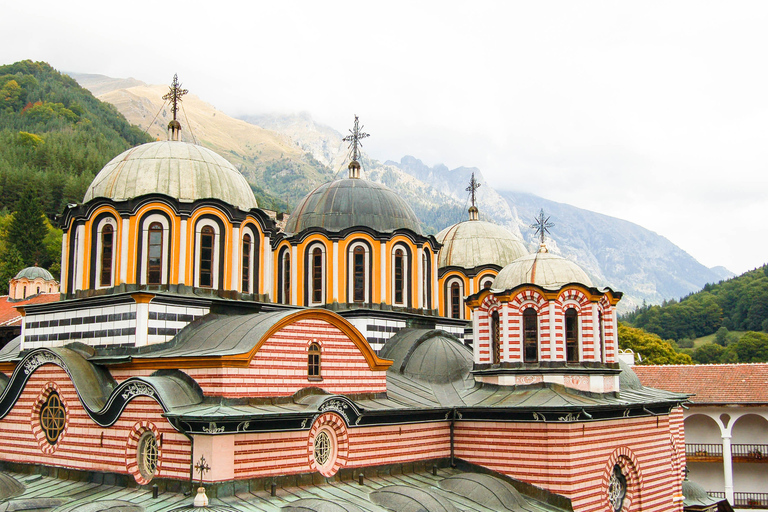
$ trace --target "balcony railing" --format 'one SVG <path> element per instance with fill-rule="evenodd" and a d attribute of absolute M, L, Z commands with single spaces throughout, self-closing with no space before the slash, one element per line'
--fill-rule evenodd
<path fill-rule="evenodd" d="M 752 492 L 734 492 L 734 501 L 731 505 L 735 507 L 743 508 L 768 509 L 768 493 Z M 707 491 L 707 494 L 714 498 L 725 499 L 725 493 L 721 491 Z"/>
<path fill-rule="evenodd" d="M 736 462 L 768 462 L 768 445 L 758 444 L 732 444 L 731 448 L 732 461 Z M 723 451 L 721 444 L 700 444 L 686 443 L 686 459 L 693 462 L 722 461 Z"/>

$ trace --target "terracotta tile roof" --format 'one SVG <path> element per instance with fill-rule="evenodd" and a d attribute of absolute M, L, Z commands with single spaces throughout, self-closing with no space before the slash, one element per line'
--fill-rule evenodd
<path fill-rule="evenodd" d="M 752 363 L 748 364 L 675 365 L 637 365 L 632 368 L 644 386 L 671 391 L 693 394 L 691 401 L 695 404 L 749 404 L 768 403 L 768 363 Z"/>
<path fill-rule="evenodd" d="M 12 302 L 8 301 L 8 296 L 0 296 L 0 326 L 10 326 L 21 325 L 21 316 L 16 308 L 18 306 L 47 303 L 59 301 L 60 297 L 60 293 L 52 293 L 48 294 L 41 294 L 31 297 L 26 300 Z"/>

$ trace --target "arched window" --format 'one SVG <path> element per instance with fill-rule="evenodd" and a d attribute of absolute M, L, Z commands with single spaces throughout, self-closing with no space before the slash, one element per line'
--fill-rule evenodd
<path fill-rule="evenodd" d="M 314 342 L 310 344 L 308 352 L 308 379 L 313 380 L 320 378 L 321 374 L 321 350 L 319 344 Z"/>
<path fill-rule="evenodd" d="M 23 288 L 23 298 L 26 298 L 27 294 L 26 292 L 27 288 L 25 285 Z"/>
<path fill-rule="evenodd" d="M 493 364 L 500 364 L 500 323 L 499 314 L 497 310 L 492 312 L 491 319 L 492 352 L 493 360 Z"/>
<path fill-rule="evenodd" d="M 163 227 L 161 223 L 157 222 L 150 223 L 148 234 L 148 249 L 147 272 L 147 284 L 162 284 L 162 278 L 163 244 Z"/>
<path fill-rule="evenodd" d="M 523 314 L 524 346 L 524 362 L 538 362 L 538 331 L 537 312 L 532 308 L 526 308 Z"/>
<path fill-rule="evenodd" d="M 40 288 L 38 285 L 36 289 L 36 294 L 39 294 L 40 292 Z"/>
<path fill-rule="evenodd" d="M 250 283 L 251 285 L 251 257 L 252 243 L 250 234 L 246 233 L 243 237 L 242 242 L 242 256 L 241 287 L 242 293 L 246 294 L 251 293 Z"/>
<path fill-rule="evenodd" d="M 462 318 L 461 303 L 461 287 L 459 281 L 453 281 L 450 287 L 450 317 L 453 318 L 458 319 Z"/>
<path fill-rule="evenodd" d="M 215 234 L 214 230 L 211 226 L 207 225 L 202 228 L 200 236 L 200 250 L 199 273 L 198 283 L 200 287 L 210 288 L 213 287 L 214 249 L 214 240 Z"/>
<path fill-rule="evenodd" d="M 428 292 L 430 291 L 429 268 L 429 255 L 428 251 L 424 251 L 422 255 L 422 307 L 427 308 L 427 309 L 431 308 L 431 300 L 430 302 L 431 294 Z"/>
<path fill-rule="evenodd" d="M 311 257 L 311 300 L 312 304 L 319 304 L 323 302 L 323 253 L 320 247 L 316 247 L 312 250 Z"/>
<path fill-rule="evenodd" d="M 394 303 L 397 305 L 404 305 L 404 277 L 405 270 L 404 266 L 405 264 L 404 250 L 397 248 L 394 254 Z"/>
<path fill-rule="evenodd" d="M 353 302 L 365 302 L 366 300 L 367 277 L 366 266 L 366 258 L 365 249 L 361 244 L 354 247 L 352 256 L 353 276 L 352 289 L 353 287 Z"/>
<path fill-rule="evenodd" d="M 565 314 L 565 325 L 566 347 L 566 362 L 578 362 L 579 358 L 578 335 L 578 315 L 576 310 L 570 307 Z"/>
<path fill-rule="evenodd" d="M 482 289 L 490 289 L 493 283 L 493 277 L 489 277 L 483 279 L 481 286 Z"/>
<path fill-rule="evenodd" d="M 281 270 L 282 284 L 280 292 L 281 292 L 281 302 L 284 304 L 290 304 L 291 300 L 291 264 L 289 250 L 288 248 L 283 252 Z"/>
<path fill-rule="evenodd" d="M 114 231 L 111 224 L 105 224 L 102 229 L 101 236 L 101 258 L 100 281 L 100 286 L 104 287 L 108 287 L 112 285 L 113 248 L 114 246 Z"/>

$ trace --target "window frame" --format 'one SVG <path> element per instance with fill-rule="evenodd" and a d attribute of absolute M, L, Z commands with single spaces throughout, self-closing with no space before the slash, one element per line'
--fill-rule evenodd
<path fill-rule="evenodd" d="M 221 227 L 217 221 L 210 218 L 199 218 L 195 224 L 195 255 L 194 286 L 198 288 L 212 289 L 216 290 L 221 288 L 221 284 L 220 277 L 222 261 L 221 254 L 221 249 L 224 242 Z M 204 236 L 212 236 L 210 275 L 211 280 L 209 285 L 202 285 L 203 269 L 203 242 Z M 207 231 L 206 232 L 206 228 L 211 228 Z"/>
<path fill-rule="evenodd" d="M 96 288 L 107 288 L 115 286 L 115 272 L 116 248 L 118 237 L 118 225 L 116 219 L 111 216 L 106 216 L 98 222 L 96 230 L 96 241 L 97 245 L 96 252 Z M 109 261 L 110 265 L 109 274 L 109 280 L 106 284 L 104 281 L 104 264 L 105 256 L 104 231 L 108 226 L 112 231 L 112 240 L 109 255 Z"/>
<path fill-rule="evenodd" d="M 347 302 L 360 304 L 371 303 L 371 248 L 367 243 L 358 240 L 349 244 L 347 251 L 347 273 L 348 277 Z M 362 258 L 359 267 L 362 272 L 362 300 L 357 299 L 356 293 L 357 289 L 357 271 L 358 265 L 357 260 L 358 256 Z"/>
<path fill-rule="evenodd" d="M 155 211 L 154 213 L 150 212 L 142 217 L 140 222 L 141 250 L 141 254 L 138 279 L 140 285 L 151 285 L 155 286 L 168 284 L 169 280 L 170 238 L 171 234 L 170 229 L 170 220 L 164 215 Z M 160 283 L 149 283 L 149 234 L 150 228 L 154 223 L 158 223 L 162 226 L 161 246 L 160 269 Z"/>
<path fill-rule="evenodd" d="M 539 337 L 538 312 L 534 307 L 527 306 L 523 311 L 522 317 L 523 333 L 522 342 L 523 340 L 523 363 L 538 363 L 540 358 L 539 351 Z M 535 359 L 529 356 L 529 350 L 531 346 L 535 352 Z"/>
<path fill-rule="evenodd" d="M 580 339 L 579 332 L 579 315 L 577 310 L 572 307 L 568 307 L 564 313 L 565 355 L 566 363 L 577 363 L 581 360 L 579 354 L 580 350 L 579 343 Z"/>
<path fill-rule="evenodd" d="M 314 341 L 309 344 L 307 354 L 308 354 L 307 375 L 308 380 L 313 381 L 322 381 L 322 346 L 316 341 Z"/>
<path fill-rule="evenodd" d="M 411 301 L 411 285 L 410 250 L 404 243 L 397 243 L 392 247 L 391 254 L 391 305 L 399 307 L 410 307 Z M 398 258 L 400 267 L 400 274 L 398 277 Z M 400 293 L 400 300 L 397 300 L 398 291 Z M 398 278 L 400 281 L 400 289 L 398 290 Z"/>
<path fill-rule="evenodd" d="M 326 298 L 327 254 L 325 245 L 320 242 L 314 242 L 307 247 L 306 256 L 306 264 L 305 295 L 308 306 L 319 306 L 326 303 Z M 316 256 L 319 256 L 319 261 L 316 261 Z M 315 287 L 319 284 L 319 288 Z M 319 264 L 318 268 L 315 267 Z"/>

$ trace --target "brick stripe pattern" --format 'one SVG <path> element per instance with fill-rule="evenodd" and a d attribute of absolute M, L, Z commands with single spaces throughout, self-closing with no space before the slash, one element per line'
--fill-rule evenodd
<path fill-rule="evenodd" d="M 172 427 L 162 415 L 163 409 L 154 399 L 144 396 L 139 396 L 131 400 L 116 423 L 108 428 L 101 427 L 92 421 L 83 407 L 68 375 L 56 364 L 44 364 L 34 371 L 16 403 L 0 424 L 0 459 L 10 461 L 104 472 L 131 474 L 126 465 L 126 449 L 136 424 L 154 423 L 158 435 L 162 435 L 162 477 L 185 479 L 189 477 L 189 464 L 191 457 L 189 441 Z M 30 420 L 40 416 L 33 412 L 42 395 L 41 390 L 56 389 L 66 409 L 66 436 L 60 437 L 55 446 L 55 453 L 46 453 L 41 447 L 37 437 L 35 425 L 30 431 Z"/>
<path fill-rule="evenodd" d="M 579 335 L 579 343 L 581 350 L 581 361 L 602 361 L 604 348 L 600 346 L 600 328 L 598 315 L 602 313 L 603 341 L 605 345 L 605 362 L 616 362 L 616 348 L 615 309 L 604 295 L 599 302 L 592 302 L 583 291 L 577 288 L 563 288 L 556 300 L 548 300 L 541 293 L 534 289 L 527 288 L 521 290 L 508 301 L 500 303 L 495 296 L 489 294 L 475 311 L 475 363 L 492 364 L 491 343 L 491 314 L 498 309 L 501 347 L 501 362 L 523 362 L 523 314 L 526 309 L 530 308 L 536 311 L 538 324 L 539 358 L 546 361 L 566 361 L 565 314 L 568 309 L 575 309 L 578 315 Z"/>
<path fill-rule="evenodd" d="M 265 341 L 253 358 L 248 368 L 229 368 L 189 369 L 188 374 L 197 381 L 207 396 L 221 396 L 231 398 L 289 396 L 302 388 L 317 387 L 334 394 L 381 393 L 386 392 L 386 371 L 372 371 L 360 350 L 341 330 L 324 320 L 304 319 L 284 327 Z M 321 346 L 321 380 L 310 380 L 308 376 L 308 348 L 313 341 Z"/>
<path fill-rule="evenodd" d="M 41 451 L 46 454 L 53 454 L 66 435 L 68 424 L 69 426 L 69 409 L 64 399 L 59 391 L 58 385 L 54 382 L 47 382 L 44 386 L 39 395 L 32 408 L 30 419 L 30 424 L 35 438 Z M 56 444 L 49 443 L 41 425 L 40 419 L 41 411 L 50 396 L 54 392 L 58 393 L 61 401 L 61 405 L 65 411 L 65 422 L 64 427 L 57 440 Z"/>
<path fill-rule="evenodd" d="M 623 510 L 650 512 L 682 511 L 682 503 L 671 501 L 680 484 L 680 473 L 670 471 L 672 463 L 670 435 L 672 424 L 668 415 L 652 418 L 631 418 L 598 422 L 544 423 L 459 422 L 456 426 L 456 455 L 463 459 L 568 497 L 572 500 L 574 510 L 578 512 L 608 512 L 607 482 L 614 465 L 618 461 L 631 484 L 627 502 L 632 504 Z"/>
<path fill-rule="evenodd" d="M 162 454 L 162 435 L 158 428 L 152 423 L 148 421 L 143 421 L 135 423 L 128 437 L 125 450 L 125 462 L 127 472 L 132 475 L 138 484 L 143 485 L 148 484 L 151 480 L 144 477 L 140 472 L 138 458 L 139 460 L 138 446 L 139 440 L 145 432 L 151 431 L 154 436 L 157 443 L 157 466 L 155 472 L 155 476 L 162 476 L 162 463 L 163 459 Z"/>
<path fill-rule="evenodd" d="M 378 465 L 413 462 L 426 459 L 450 456 L 450 427 L 448 422 L 349 428 L 347 432 L 348 440 L 347 458 L 344 468 L 361 468 Z M 297 432 L 280 432 L 238 435 L 235 440 L 235 479 L 242 479 L 302 473 L 314 471 L 309 462 L 309 453 L 313 448 L 307 430 Z"/>
<path fill-rule="evenodd" d="M 342 467 L 346 464 L 348 458 L 349 446 L 349 439 L 346 426 L 344 421 L 338 414 L 330 413 L 324 413 L 315 420 L 309 434 L 307 450 L 308 456 L 308 464 L 311 469 L 319 472 L 327 477 L 333 476 Z M 315 459 L 315 452 L 314 447 L 316 435 L 323 428 L 327 429 L 333 432 L 333 445 L 332 456 L 326 465 L 322 466 L 317 463 Z"/>

